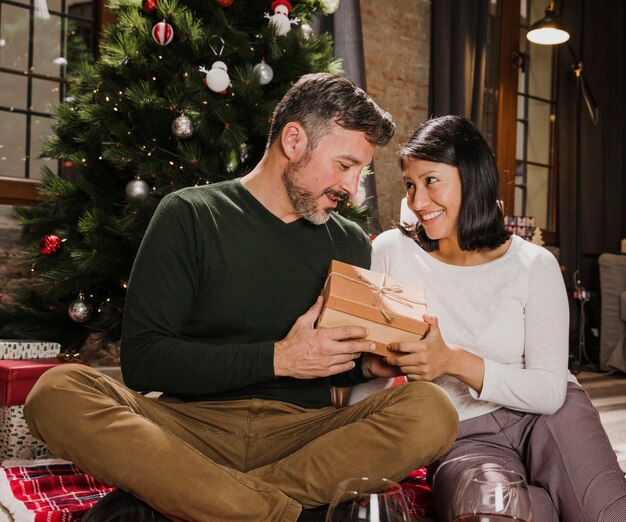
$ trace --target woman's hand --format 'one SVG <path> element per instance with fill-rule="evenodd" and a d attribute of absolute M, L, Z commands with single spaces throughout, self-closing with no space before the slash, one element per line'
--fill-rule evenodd
<path fill-rule="evenodd" d="M 409 380 L 422 381 L 431 381 L 443 375 L 450 375 L 458 378 L 479 392 L 482 388 L 484 373 L 484 364 L 483 359 L 461 348 L 447 345 L 441 334 L 436 317 L 424 314 L 423 319 L 429 326 L 429 330 L 425 338 L 420 341 L 393 343 L 388 346 L 389 351 L 394 353 L 386 358 L 387 363 L 399 367 Z"/>
<path fill-rule="evenodd" d="M 364 353 L 361 369 L 365 378 L 370 379 L 381 377 L 389 378 L 403 375 L 402 369 L 395 365 L 389 364 L 386 357 L 372 353 Z"/>

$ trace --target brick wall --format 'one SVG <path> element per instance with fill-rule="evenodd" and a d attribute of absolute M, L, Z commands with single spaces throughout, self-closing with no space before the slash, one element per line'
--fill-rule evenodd
<path fill-rule="evenodd" d="M 431 0 L 405 0 L 401 2 L 390 2 L 386 0 L 361 0 L 361 7 L 367 87 L 368 92 L 383 108 L 391 113 L 397 125 L 396 135 L 390 146 L 376 152 L 375 161 L 376 185 L 380 223 L 383 229 L 390 229 L 390 219 L 399 219 L 400 201 L 405 193 L 400 177 L 396 155 L 399 144 L 407 140 L 411 131 L 427 117 L 430 49 L 430 12 Z"/>

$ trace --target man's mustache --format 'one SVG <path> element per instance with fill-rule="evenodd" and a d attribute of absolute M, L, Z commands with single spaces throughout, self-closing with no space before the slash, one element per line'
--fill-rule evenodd
<path fill-rule="evenodd" d="M 330 195 L 342 201 L 344 201 L 349 198 L 349 194 L 343 191 L 336 191 L 332 189 L 328 188 L 329 189 L 324 190 L 323 194 L 328 195 Z"/>

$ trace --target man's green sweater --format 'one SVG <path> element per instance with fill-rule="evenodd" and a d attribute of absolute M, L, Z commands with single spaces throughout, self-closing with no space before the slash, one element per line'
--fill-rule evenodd
<path fill-rule="evenodd" d="M 143 391 L 159 391 L 187 400 L 225 400 L 257 397 L 291 402 L 308 408 L 330 405 L 329 378 L 303 380 L 275 377 L 273 365 L 274 342 L 285 337 L 298 317 L 314 303 L 324 283 L 332 258 L 369 269 L 371 244 L 357 225 L 333 213 L 327 223 L 317 226 L 304 219 L 286 224 L 271 213 L 245 189 L 239 179 L 213 185 L 183 189 L 164 198 L 155 213 L 139 249 L 131 274 L 124 316 L 121 359 L 124 381 L 132 388 Z M 361 382 L 362 375 L 358 364 L 356 370 L 333 379 L 338 383 Z"/>

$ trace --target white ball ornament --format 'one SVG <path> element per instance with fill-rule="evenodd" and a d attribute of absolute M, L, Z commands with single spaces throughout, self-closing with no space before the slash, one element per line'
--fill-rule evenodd
<path fill-rule="evenodd" d="M 217 61 L 212 64 L 210 71 L 203 70 L 206 72 L 206 83 L 209 88 L 210 89 L 215 92 L 220 93 L 226 90 L 230 85 L 230 79 L 227 71 L 228 69 L 225 63 L 221 61 Z"/>
<path fill-rule="evenodd" d="M 254 71 L 258 74 L 259 78 L 259 84 L 264 85 L 269 84 L 273 78 L 273 69 L 269 65 L 264 62 L 260 62 L 253 67 Z"/>
<path fill-rule="evenodd" d="M 150 188 L 148 184 L 140 178 L 137 177 L 126 184 L 125 191 L 127 200 L 133 202 L 142 202 L 148 197 L 150 192 Z"/>
<path fill-rule="evenodd" d="M 155 42 L 160 45 L 164 46 L 169 44 L 173 39 L 174 35 L 174 31 L 171 25 L 165 22 L 159 22 L 153 27 L 152 32 L 152 36 Z"/>

